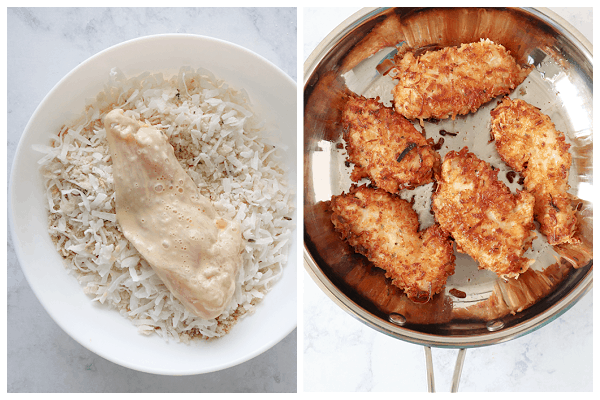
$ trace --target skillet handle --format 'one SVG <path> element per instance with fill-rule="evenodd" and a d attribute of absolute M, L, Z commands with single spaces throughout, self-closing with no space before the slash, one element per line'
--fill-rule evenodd
<path fill-rule="evenodd" d="M 453 376 L 452 381 L 451 392 L 453 393 L 458 392 L 458 388 L 463 366 L 466 353 L 466 349 L 460 347 L 456 362 Z M 427 380 L 428 392 L 435 392 L 435 387 L 433 367 L 431 348 L 432 347 L 426 346 L 424 348 L 425 352 L 427 375 Z"/>

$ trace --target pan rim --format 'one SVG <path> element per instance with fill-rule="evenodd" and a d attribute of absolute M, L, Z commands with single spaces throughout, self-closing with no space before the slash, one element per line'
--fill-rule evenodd
<path fill-rule="evenodd" d="M 419 332 L 398 326 L 384 320 L 364 309 L 339 289 L 331 281 L 321 270 L 307 247 L 306 238 L 303 251 L 305 269 L 311 278 L 323 292 L 341 308 L 349 314 L 373 329 L 392 337 L 416 344 L 434 347 L 457 348 L 467 348 L 478 347 L 496 344 L 512 340 L 541 328 L 561 316 L 567 311 L 592 289 L 593 283 L 593 266 L 586 274 L 571 290 L 558 301 L 534 316 L 522 322 L 498 331 L 479 334 L 449 336 Z M 304 93 L 318 65 L 340 38 L 362 23 L 366 19 L 389 9 L 391 7 L 371 8 L 361 9 L 342 22 L 321 41 L 305 61 L 304 66 Z M 553 11 L 546 8 L 518 8 L 536 16 L 552 26 L 575 42 L 580 44 L 589 62 L 593 67 L 592 44 L 569 23 Z"/>

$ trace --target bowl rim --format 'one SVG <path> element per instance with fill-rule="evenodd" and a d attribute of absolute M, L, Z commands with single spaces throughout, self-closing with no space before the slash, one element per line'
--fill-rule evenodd
<path fill-rule="evenodd" d="M 24 267 L 24 249 L 18 245 L 14 206 L 18 199 L 13 199 L 16 184 L 15 174 L 23 156 L 24 139 L 28 134 L 33 123 L 57 91 L 75 74 L 109 53 L 127 46 L 137 45 L 158 40 L 200 40 L 227 47 L 253 58 L 272 70 L 285 84 L 293 86 L 297 93 L 297 82 L 275 64 L 259 54 L 240 45 L 221 39 L 203 35 L 183 33 L 164 33 L 140 36 L 120 42 L 106 48 L 90 56 L 74 67 L 65 75 L 47 92 L 30 117 L 19 139 L 12 163 L 8 182 L 7 201 L 8 232 L 13 242 L 18 263 L 29 286 L 44 309 L 56 324 L 72 339 L 88 350 L 109 361 L 127 368 L 143 372 L 161 375 L 194 375 L 220 371 L 241 364 L 258 356 L 273 347 L 280 342 L 297 328 L 297 316 L 292 323 L 282 329 L 277 336 L 268 342 L 239 357 L 233 357 L 226 362 L 222 362 L 213 366 L 188 370 L 168 371 L 154 369 L 130 363 L 98 351 L 96 347 L 74 336 L 70 329 L 56 318 L 55 311 L 48 304 L 41 301 L 39 290 L 32 282 L 31 271 Z M 294 258 L 289 257 L 286 266 L 294 263 L 297 276 L 297 263 L 298 255 Z M 298 216 L 298 195 L 294 193 L 296 204 L 294 214 Z M 294 235 L 298 236 L 298 226 L 296 226 Z M 297 245 L 295 240 L 292 246 Z M 297 96 L 292 100 L 297 101 Z M 290 187 L 295 192 L 296 188 Z M 288 177 L 292 178 L 291 172 Z"/>

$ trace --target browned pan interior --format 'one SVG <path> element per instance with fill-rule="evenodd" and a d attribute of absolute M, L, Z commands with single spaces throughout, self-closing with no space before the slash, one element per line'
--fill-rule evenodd
<path fill-rule="evenodd" d="M 305 264 L 308 272 L 322 289 L 343 308 L 377 330 L 413 342 L 430 345 L 464 347 L 495 343 L 522 335 L 558 317 L 591 288 L 593 260 L 591 256 L 593 203 L 592 198 L 593 64 L 590 44 L 572 27 L 548 10 L 493 8 L 397 8 L 364 10 L 344 22 L 321 43 L 305 63 L 304 113 L 304 220 Z M 527 257 L 537 259 L 532 269 L 518 280 L 505 282 L 491 272 L 478 270 L 477 263 L 465 254 L 457 253 L 456 272 L 448 281 L 445 291 L 426 304 L 414 303 L 386 279 L 382 270 L 372 266 L 366 258 L 354 252 L 333 229 L 327 202 L 331 196 L 349 190 L 351 166 L 346 163 L 340 121 L 340 111 L 347 91 L 371 97 L 379 96 L 388 106 L 394 81 L 376 70 L 385 70 L 385 59 L 399 51 L 458 45 L 487 38 L 506 46 L 520 63 L 533 63 L 536 69 L 510 96 L 525 100 L 541 108 L 565 134 L 571 147 L 573 162 L 569 179 L 570 192 L 580 199 L 580 229 L 586 246 L 578 249 L 558 249 L 548 245 L 540 233 Z M 510 169 L 500 159 L 490 138 L 490 111 L 498 101 L 493 100 L 473 114 L 442 121 L 425 122 L 424 130 L 427 138 L 444 139 L 439 155 L 467 146 L 478 156 L 500 169 L 499 175 L 513 191 L 521 188 L 518 179 L 511 179 Z M 431 184 L 400 194 L 404 198 L 413 201 L 423 229 L 433 223 L 430 207 Z"/>

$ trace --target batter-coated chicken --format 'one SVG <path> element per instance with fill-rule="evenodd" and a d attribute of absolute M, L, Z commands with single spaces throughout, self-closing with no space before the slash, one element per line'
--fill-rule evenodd
<path fill-rule="evenodd" d="M 391 193 L 395 193 L 404 188 L 411 188 L 431 182 L 433 178 L 433 170 L 439 168 L 440 162 L 440 157 L 432 147 L 432 142 L 427 140 L 407 119 L 396 113 L 393 109 L 384 106 L 376 99 L 370 99 L 360 96 L 350 95 L 343 113 L 344 138 L 348 155 L 348 161 L 355 164 L 350 178 L 356 182 L 365 177 L 370 178 L 373 184 Z"/>
<path fill-rule="evenodd" d="M 332 221 L 336 230 L 359 253 L 364 255 L 376 266 L 386 271 L 386 277 L 391 278 L 393 284 L 404 290 L 408 297 L 413 301 L 422 302 L 428 301 L 432 296 L 442 291 L 448 277 L 454 273 L 454 261 L 453 246 L 447 235 L 436 224 L 419 233 L 419 218 L 410 203 L 379 188 L 375 189 L 364 185 L 359 187 L 353 186 L 348 193 L 331 197 Z"/>
<path fill-rule="evenodd" d="M 125 236 L 145 259 L 175 297 L 194 314 L 205 319 L 216 318 L 227 308 L 234 294 L 236 277 L 242 262 L 243 241 L 239 223 L 222 219 L 208 198 L 201 195 L 195 183 L 180 165 L 166 137 L 159 129 L 143 124 L 117 108 L 105 116 L 104 123 L 111 156 L 116 196 L 116 210 L 117 220 Z"/>
<path fill-rule="evenodd" d="M 436 190 L 432 197 L 432 207 L 436 220 L 444 231 L 448 232 L 456 241 L 458 251 L 468 254 L 479 262 L 479 268 L 491 270 L 502 278 L 513 278 L 526 271 L 534 261 L 523 257 L 524 252 L 529 248 L 535 236 L 533 218 L 534 199 L 532 195 L 523 191 L 513 195 L 507 187 L 497 177 L 498 171 L 493 169 L 489 164 L 479 159 L 465 147 L 460 152 L 450 151 L 444 158 Z"/>
<path fill-rule="evenodd" d="M 571 155 L 563 134 L 556 130 L 552 121 L 537 108 L 520 99 L 513 100 L 507 97 L 491 112 L 492 120 L 491 133 L 495 140 L 496 147 L 501 157 L 510 167 L 524 176 L 524 188 L 535 197 L 534 215 L 541 226 L 540 230 L 546 237 L 550 245 L 580 242 L 576 237 L 577 225 L 576 211 L 572 204 L 572 196 L 566 191 L 571 187 L 567 184 L 571 162 Z"/>
<path fill-rule="evenodd" d="M 483 104 L 500 95 L 508 94 L 526 78 L 532 67 L 522 68 L 503 46 L 486 39 L 475 43 L 463 44 L 459 47 L 447 47 L 437 51 L 430 51 L 416 57 L 410 52 L 396 58 L 392 76 L 400 81 L 392 91 L 395 110 L 409 119 L 418 119 L 422 122 L 425 118 L 444 119 L 474 112 Z"/>

